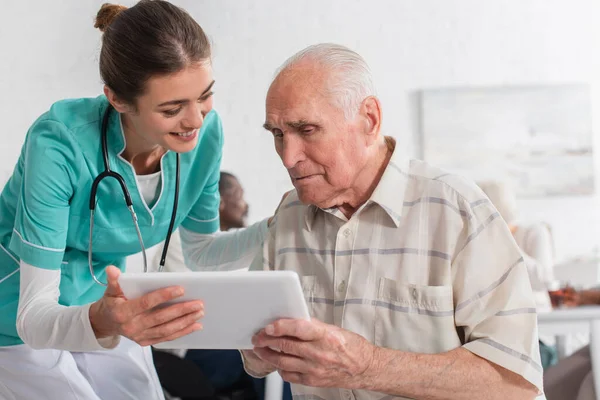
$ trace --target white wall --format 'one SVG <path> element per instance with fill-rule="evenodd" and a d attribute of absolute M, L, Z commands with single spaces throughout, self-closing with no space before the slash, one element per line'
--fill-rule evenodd
<path fill-rule="evenodd" d="M 600 99 L 600 34 L 600 2 L 593 0 L 306 0 L 291 1 L 271 0 L 244 1 L 234 0 L 178 0 L 202 25 L 214 42 L 216 106 L 224 120 L 226 139 L 223 167 L 240 176 L 247 191 L 253 221 L 269 214 L 274 210 L 283 192 L 290 187 L 287 176 L 274 151 L 270 135 L 261 128 L 264 118 L 264 97 L 274 70 L 290 55 L 309 44 L 330 41 L 348 45 L 363 55 L 372 67 L 384 109 L 384 131 L 398 139 L 400 148 L 409 156 L 419 156 L 419 116 L 417 106 L 417 91 L 421 89 L 455 86 L 581 82 L 591 83 L 595 99 Z M 27 127 L 54 100 L 65 97 L 97 95 L 101 89 L 96 59 L 101 36 L 93 27 L 93 17 L 103 0 L 77 0 L 22 2 L 14 0 L 3 5 L 3 14 L 9 16 L 0 26 L 0 91 L 0 114 L 5 121 L 0 152 L 0 177 L 15 163 Z M 597 244 L 600 231 L 600 211 L 595 197 L 521 201 L 523 217 L 547 220 L 554 225 L 559 260 L 589 251 Z M 600 100 L 594 102 L 596 132 L 600 124 Z M 134 1 L 122 1 L 128 6 Z"/>

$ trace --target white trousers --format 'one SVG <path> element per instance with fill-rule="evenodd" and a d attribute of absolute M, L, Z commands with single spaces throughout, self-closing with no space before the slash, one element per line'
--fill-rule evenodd
<path fill-rule="evenodd" d="M 37 399 L 60 400 L 123 400 L 128 399 L 165 400 L 153 363 L 150 347 L 143 347 L 125 338 L 121 338 L 120 343 L 115 349 L 95 352 L 81 353 L 56 350 L 35 350 L 26 345 L 0 347 L 0 400 L 26 400 Z"/>

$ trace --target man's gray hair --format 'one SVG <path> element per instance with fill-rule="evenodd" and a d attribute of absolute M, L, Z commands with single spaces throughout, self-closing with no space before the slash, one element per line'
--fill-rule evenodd
<path fill-rule="evenodd" d="M 325 67 L 332 75 L 327 89 L 333 105 L 343 110 L 346 119 L 354 118 L 362 102 L 365 98 L 376 94 L 371 72 L 369 67 L 363 58 L 355 52 L 344 46 L 330 43 L 324 43 L 310 46 L 300 51 L 285 61 L 277 71 L 276 76 L 288 69 L 304 61 L 313 61 Z"/>

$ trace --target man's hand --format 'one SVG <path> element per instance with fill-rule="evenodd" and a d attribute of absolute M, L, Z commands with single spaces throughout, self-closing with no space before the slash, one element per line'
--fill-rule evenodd
<path fill-rule="evenodd" d="M 271 324 L 254 336 L 253 340 L 255 356 L 277 369 L 284 380 L 309 386 L 318 387 L 332 387 L 354 389 L 365 387 L 369 378 L 366 372 L 372 365 L 376 347 L 361 336 L 352 332 L 314 320 L 309 321 L 301 320 L 284 319 Z"/>
<path fill-rule="evenodd" d="M 90 307 L 90 321 L 97 339 L 119 335 L 125 336 L 143 346 L 151 345 L 165 341 L 170 341 L 203 328 L 197 321 L 205 314 L 202 301 L 191 301 L 172 305 L 157 309 L 153 309 L 159 305 L 182 296 L 184 292 L 182 287 L 171 287 L 157 290 L 136 299 L 129 300 L 124 296 L 118 283 L 120 272 L 116 267 L 110 266 L 106 269 L 108 284 L 104 296 Z"/>
<path fill-rule="evenodd" d="M 247 373 L 252 376 L 257 378 L 261 378 L 266 376 L 277 369 L 272 365 L 260 359 L 253 350 L 241 350 L 242 356 L 244 360 L 244 366 Z"/>

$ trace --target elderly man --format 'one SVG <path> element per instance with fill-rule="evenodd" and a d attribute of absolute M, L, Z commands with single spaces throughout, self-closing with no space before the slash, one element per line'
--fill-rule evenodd
<path fill-rule="evenodd" d="M 296 189 L 288 195 L 278 210 L 261 255 L 254 261 L 252 269 L 294 270 L 299 274 L 313 320 L 280 320 L 266 327 L 253 338 L 254 349 L 242 351 L 247 371 L 257 377 L 276 370 L 292 385 L 293 394 L 300 399 L 386 399 L 393 398 L 446 399 L 532 399 L 542 391 L 542 372 L 538 348 L 535 305 L 522 256 L 503 220 L 477 186 L 419 161 L 404 161 L 392 138 L 381 136 L 382 107 L 376 96 L 368 66 L 359 55 L 340 45 L 316 45 L 302 51 L 285 63 L 267 93 L 265 128 L 273 134 L 276 149 Z"/>

